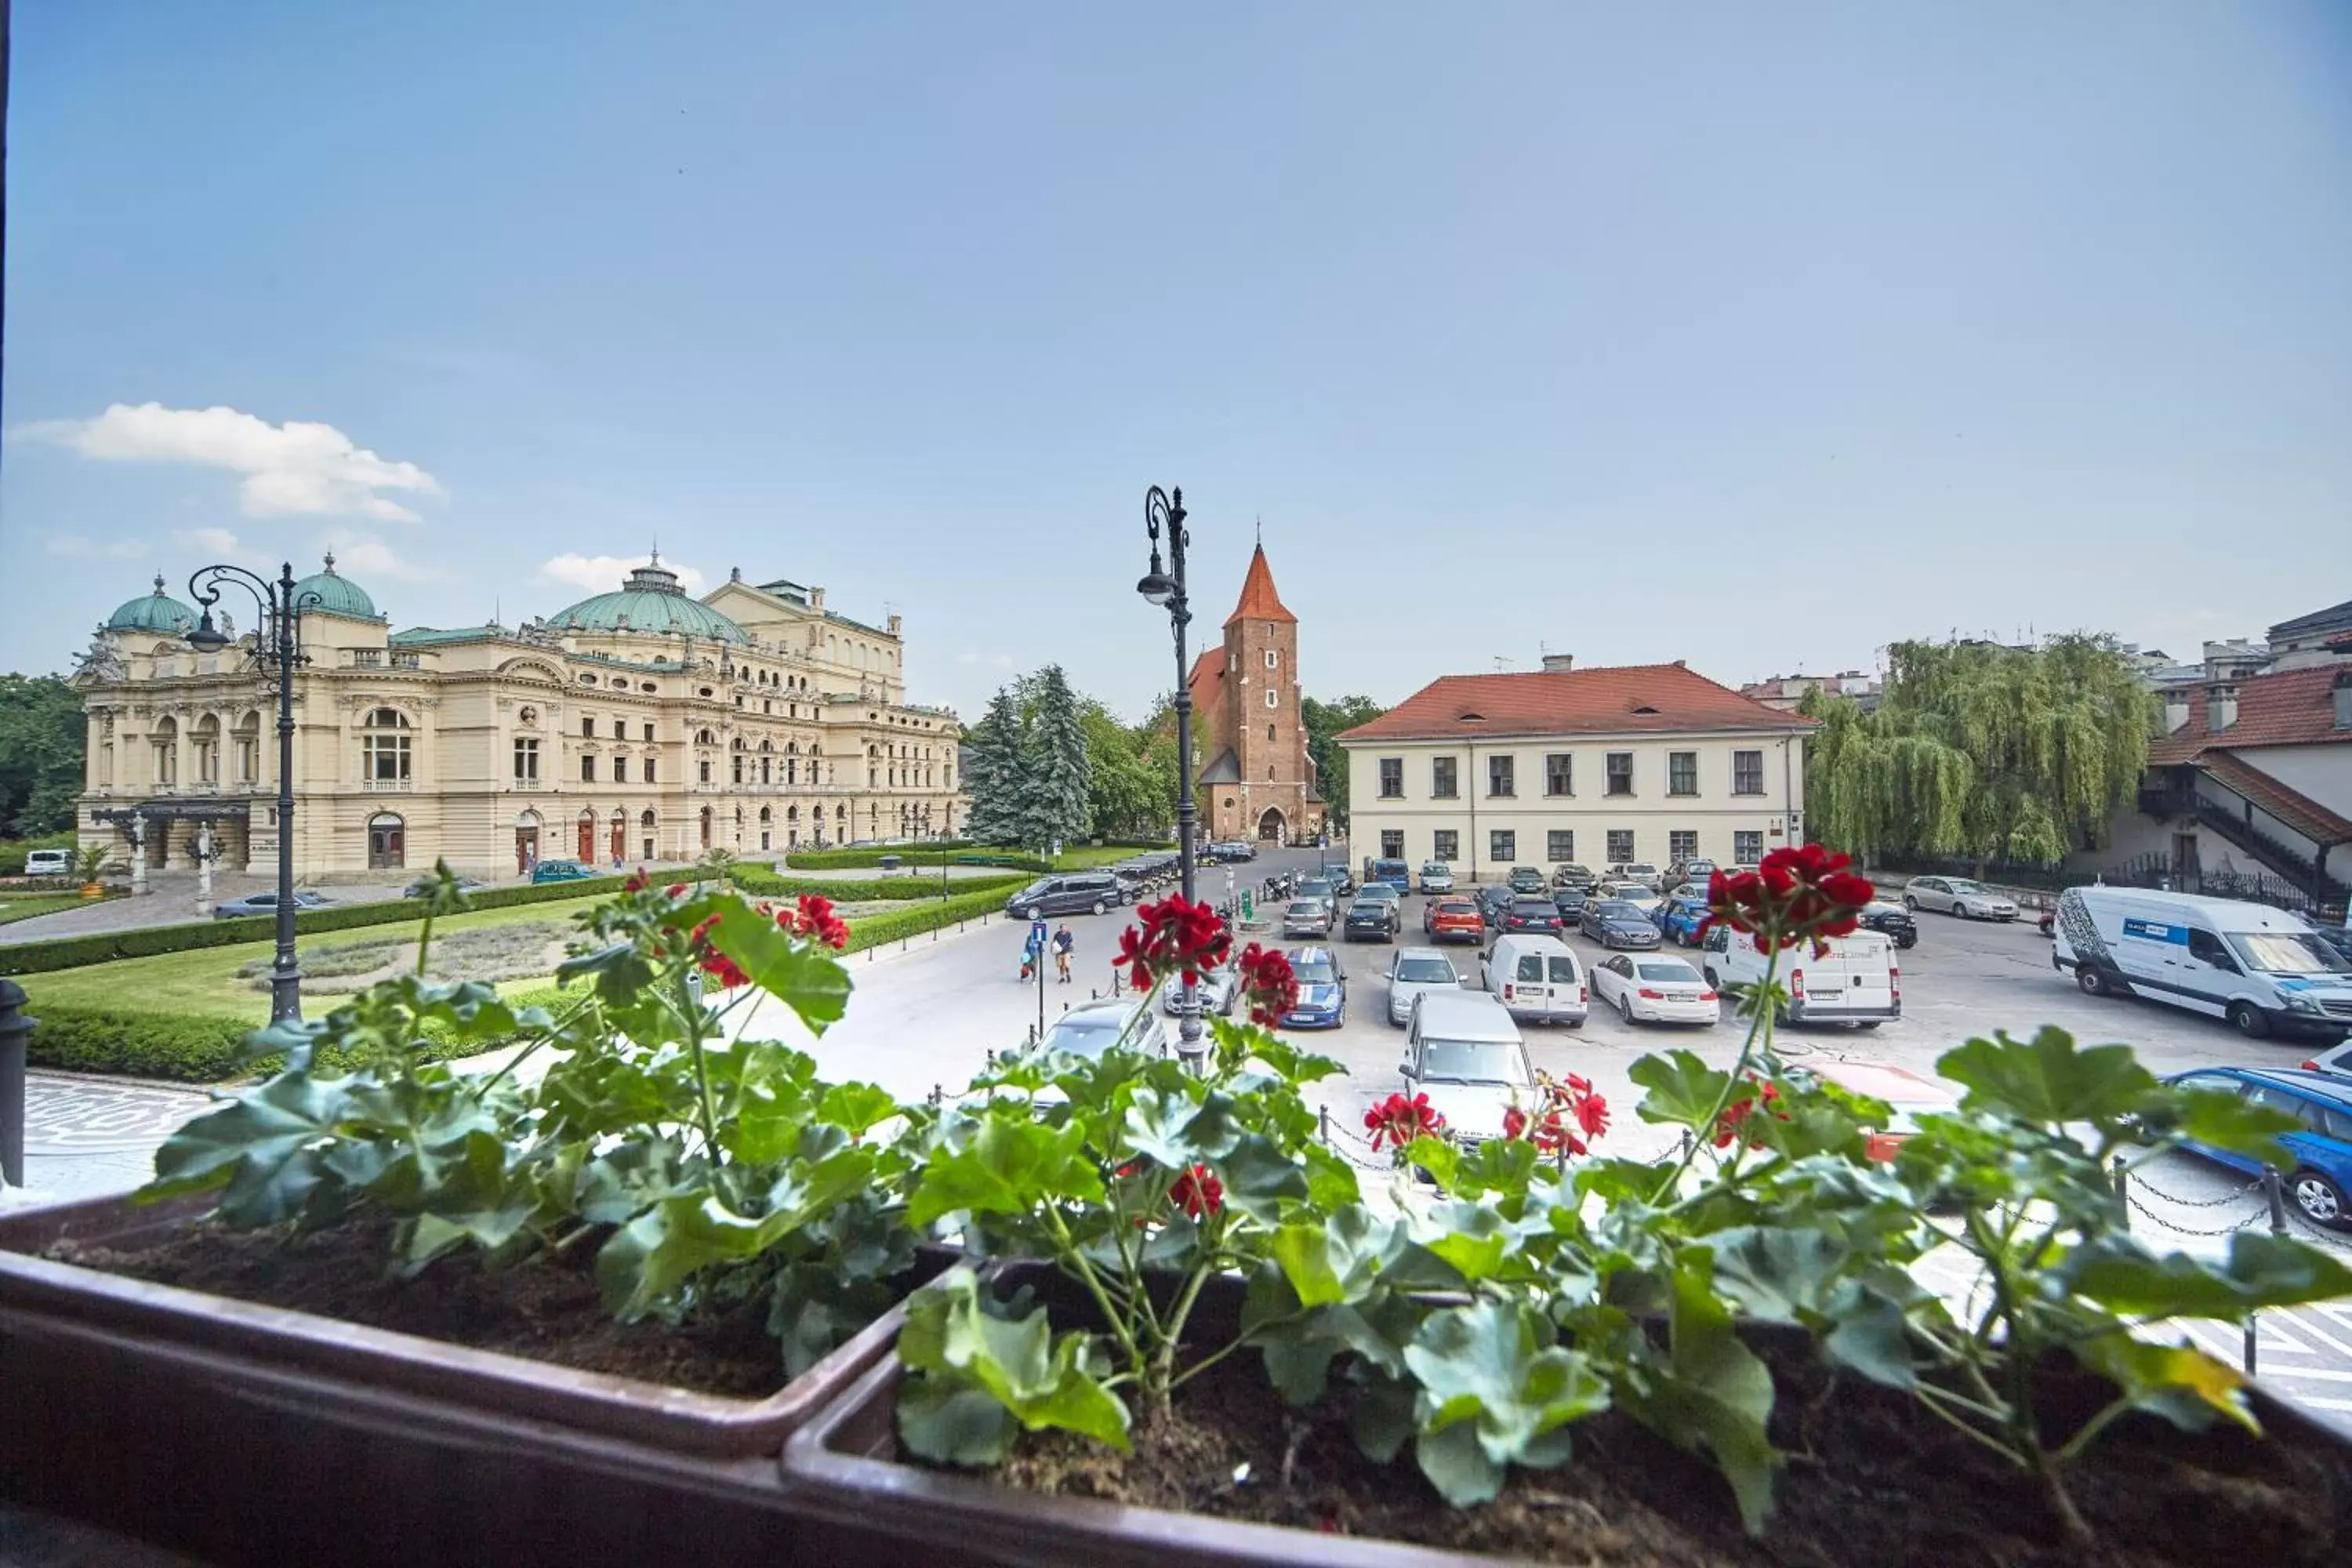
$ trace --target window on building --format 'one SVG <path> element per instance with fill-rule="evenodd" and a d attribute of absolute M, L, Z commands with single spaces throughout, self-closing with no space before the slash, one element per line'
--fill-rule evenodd
<path fill-rule="evenodd" d="M 1751 866 L 1761 864 L 1764 835 L 1760 830 L 1741 830 L 1733 833 L 1733 857 L 1736 864 Z"/>
<path fill-rule="evenodd" d="M 1547 833 L 1547 860 L 1555 863 L 1573 862 L 1575 857 L 1573 830 L 1549 829 Z"/>
<path fill-rule="evenodd" d="M 1401 829 L 1383 829 L 1381 833 L 1381 856 L 1385 858 L 1402 858 L 1404 853 L 1404 835 Z"/>
<path fill-rule="evenodd" d="M 581 780 L 584 783 L 593 783 L 596 781 L 595 757 L 592 755 L 583 755 L 581 759 Z"/>
<path fill-rule="evenodd" d="M 1438 757 L 1432 760 L 1432 795 L 1433 798 L 1449 799 L 1457 798 L 1457 759 L 1451 757 Z"/>
<path fill-rule="evenodd" d="M 1689 751 L 1669 752 L 1669 796 L 1694 796 L 1698 794 L 1697 769 L 1697 752 Z"/>
<path fill-rule="evenodd" d="M 581 721 L 581 732 L 583 738 L 593 738 L 595 734 L 595 721 L 593 716 L 583 715 Z"/>
<path fill-rule="evenodd" d="M 1385 799 L 1395 799 L 1403 797 L 1403 762 L 1401 757 L 1379 758 L 1379 797 Z"/>
<path fill-rule="evenodd" d="M 1278 654 L 1276 650 L 1272 648 L 1266 648 L 1264 653 L 1265 667 L 1269 669 L 1278 668 Z"/>
<path fill-rule="evenodd" d="M 1508 866 L 1516 860 L 1516 834 L 1510 830 L 1490 830 L 1489 860 L 1497 867 Z"/>
<path fill-rule="evenodd" d="M 711 764 L 708 760 L 698 763 L 698 782 L 703 784 L 709 784 L 712 782 Z"/>
<path fill-rule="evenodd" d="M 1610 795 L 1630 795 L 1634 793 L 1633 779 L 1633 753 L 1622 752 L 1607 753 L 1606 761 L 1607 781 L 1605 793 Z"/>
<path fill-rule="evenodd" d="M 1758 795 L 1764 794 L 1763 754 L 1759 749 L 1733 752 L 1733 775 L 1732 791 L 1733 795 Z"/>
<path fill-rule="evenodd" d="M 513 777 L 517 783 L 535 783 L 539 778 L 539 741 L 532 737 L 517 737 L 513 743 Z"/>
<path fill-rule="evenodd" d="M 1278 707 L 1278 695 L 1276 690 L 1270 686 L 1265 692 L 1265 705 L 1269 710 Z"/>
<path fill-rule="evenodd" d="M 1607 859 L 1610 864 L 1620 865 L 1633 862 L 1635 858 L 1635 835 L 1632 829 L 1609 829 L 1607 833 Z"/>
<path fill-rule="evenodd" d="M 762 755 L 760 760 L 760 782 L 764 784 L 773 783 L 772 764 L 773 759 L 767 755 Z"/>
<path fill-rule="evenodd" d="M 1696 858 L 1698 854 L 1698 834 L 1694 830 L 1669 830 L 1669 863 L 1684 862 Z"/>
<path fill-rule="evenodd" d="M 362 736 L 362 779 L 370 783 L 406 782 L 411 778 L 410 738 L 405 721 L 395 709 L 379 709 L 371 713 L 366 732 Z"/>
<path fill-rule="evenodd" d="M 654 724 L 648 721 L 642 724 L 642 741 L 652 743 L 656 738 Z"/>
<path fill-rule="evenodd" d="M 744 757 L 740 753 L 731 757 L 731 782 L 739 785 L 744 783 Z"/>
<path fill-rule="evenodd" d="M 1442 829 L 1433 831 L 1433 855 L 1435 859 L 1450 863 L 1459 858 L 1459 836 L 1457 830 Z"/>
<path fill-rule="evenodd" d="M 656 757 L 651 753 L 643 758 L 642 773 L 643 782 L 649 784 L 657 783 Z"/>
<path fill-rule="evenodd" d="M 626 783 L 628 778 L 628 758 L 624 755 L 617 755 L 613 759 L 612 771 L 613 783 Z"/>
<path fill-rule="evenodd" d="M 1509 797 L 1515 795 L 1514 757 L 1507 755 L 1495 755 L 1487 758 L 1489 791 L 1489 796 Z"/>
<path fill-rule="evenodd" d="M 1549 796 L 1568 796 L 1573 795 L 1572 775 L 1572 753 L 1548 753 L 1545 758 L 1545 794 Z"/>

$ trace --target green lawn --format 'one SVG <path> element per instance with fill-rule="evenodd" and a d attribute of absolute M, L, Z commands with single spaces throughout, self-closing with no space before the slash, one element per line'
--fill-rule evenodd
<path fill-rule="evenodd" d="M 77 907 L 84 901 L 76 894 L 68 893 L 15 895 L 0 897 L 0 925 Z"/>
<path fill-rule="evenodd" d="M 1057 869 L 1067 870 L 1084 869 L 1115 864 L 1149 852 L 1129 847 L 1077 847 L 1066 849 L 1055 863 Z"/>

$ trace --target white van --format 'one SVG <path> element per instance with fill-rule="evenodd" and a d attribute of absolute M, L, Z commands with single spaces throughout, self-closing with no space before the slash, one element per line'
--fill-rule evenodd
<path fill-rule="evenodd" d="M 1401 1071 L 1406 1096 L 1427 1092 L 1432 1109 L 1444 1117 L 1448 1131 L 1459 1138 L 1479 1140 L 1502 1136 L 1504 1120 L 1511 1105 L 1533 1103 L 1535 1080 L 1517 1026 L 1494 998 L 1476 992 L 1432 990 L 1414 999 Z"/>
<path fill-rule="evenodd" d="M 27 853 L 24 874 L 33 877 L 68 875 L 71 869 L 71 852 L 64 849 L 37 849 Z"/>
<path fill-rule="evenodd" d="M 1542 934 L 1506 934 L 1497 938 L 1485 963 L 1486 990 L 1515 1018 L 1581 1026 L 1589 1014 L 1589 984 L 1577 956 L 1559 938 Z"/>
<path fill-rule="evenodd" d="M 2276 1032 L 2338 1037 L 2352 1028 L 2352 965 L 2293 914 L 2263 905 L 2173 892 L 2096 886 L 2066 889 L 2060 899 L 2053 933 L 2053 963 L 2091 995 L 2139 995 L 2227 1019 L 2242 1034 L 2258 1039 Z"/>
<path fill-rule="evenodd" d="M 1808 943 L 1790 948 L 1781 955 L 1778 978 L 1789 995 L 1786 1016 L 1795 1022 L 1850 1022 L 1866 1029 L 1901 1016 L 1900 976 L 1890 939 L 1874 931 L 1859 931 L 1844 937 L 1826 939 L 1827 953 L 1818 959 Z M 1765 976 L 1766 958 L 1748 937 L 1718 924 L 1708 931 L 1701 963 L 1706 982 L 1717 988 L 1756 984 Z"/>

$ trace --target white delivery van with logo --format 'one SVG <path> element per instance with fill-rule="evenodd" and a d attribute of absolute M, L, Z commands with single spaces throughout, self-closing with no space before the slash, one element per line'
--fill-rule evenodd
<path fill-rule="evenodd" d="M 2053 963 L 2091 995 L 2139 995 L 2226 1019 L 2250 1038 L 2288 1033 L 2335 1038 L 2352 1029 L 2352 966 L 2295 915 L 2269 906 L 2174 892 L 2096 886 L 2067 889 L 2061 897 L 2053 933 Z"/>
<path fill-rule="evenodd" d="M 1848 1022 L 1867 1029 L 1901 1016 L 1900 977 L 1890 939 L 1876 931 L 1858 931 L 1847 936 L 1825 939 L 1827 952 L 1817 958 L 1809 943 L 1801 943 L 1782 952 L 1776 974 L 1788 997 L 1786 1017 L 1797 1022 Z M 1719 923 L 1710 929 L 1704 945 L 1702 966 L 1707 984 L 1717 988 L 1754 985 L 1763 980 L 1767 961 L 1751 938 Z"/>
<path fill-rule="evenodd" d="M 1545 934 L 1515 933 L 1498 936 L 1485 966 L 1486 988 L 1514 1019 L 1567 1023 L 1570 1027 L 1581 1026 L 1589 1014 L 1589 986 L 1578 958 L 1559 938 Z"/>

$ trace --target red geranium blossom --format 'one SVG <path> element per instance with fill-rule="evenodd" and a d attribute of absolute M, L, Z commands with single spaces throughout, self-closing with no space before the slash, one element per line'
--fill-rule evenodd
<path fill-rule="evenodd" d="M 1239 955 L 1237 966 L 1250 1021 L 1262 1026 L 1272 1027 L 1298 1004 L 1299 985 L 1286 954 L 1252 942 Z"/>
<path fill-rule="evenodd" d="M 719 917 L 712 915 L 695 926 L 688 935 L 689 950 L 699 968 L 722 989 L 732 989 L 749 984 L 749 976 L 733 960 L 712 945 L 709 934 L 718 925 Z"/>
<path fill-rule="evenodd" d="M 797 934 L 812 936 L 824 944 L 838 950 L 845 948 L 849 933 L 847 924 L 835 915 L 833 902 L 821 895 L 803 894 L 793 909 L 777 911 L 776 918 L 779 927 Z"/>
<path fill-rule="evenodd" d="M 1606 1099 L 1594 1091 L 1590 1081 L 1571 1072 L 1559 1079 L 1538 1071 L 1538 1102 L 1532 1116 L 1515 1103 L 1506 1112 L 1503 1124 L 1506 1138 L 1528 1138 L 1547 1154 L 1568 1153 L 1580 1156 L 1589 1153 L 1588 1140 L 1600 1138 L 1607 1132 L 1609 1112 Z"/>
<path fill-rule="evenodd" d="M 1869 879 L 1849 871 L 1851 858 L 1816 844 L 1778 848 L 1766 857 L 1758 871 L 1728 874 L 1719 869 L 1709 878 L 1708 913 L 1698 929 L 1699 941 L 1718 922 L 1752 936 L 1759 952 L 1767 952 L 1811 941 L 1816 957 L 1826 952 L 1826 938 L 1847 935 L 1858 928 L 1859 915 L 1875 895 Z"/>
<path fill-rule="evenodd" d="M 675 899 L 684 896 L 688 890 L 688 883 L 675 883 L 668 886 L 665 890 L 667 897 Z"/>
<path fill-rule="evenodd" d="M 633 893 L 644 890 L 650 885 L 650 878 L 646 868 L 640 867 L 635 873 L 625 880 L 623 892 Z"/>
<path fill-rule="evenodd" d="M 1391 1148 L 1401 1150 L 1416 1136 L 1438 1134 L 1444 1128 L 1444 1117 L 1431 1107 L 1425 1091 L 1408 1100 L 1402 1092 L 1394 1093 L 1367 1111 L 1364 1120 L 1372 1149 L 1379 1151 L 1385 1141 Z"/>
<path fill-rule="evenodd" d="M 1752 1079 L 1753 1088 L 1744 1089 L 1727 1104 L 1717 1121 L 1713 1142 L 1717 1149 L 1726 1148 L 1742 1135 L 1739 1131 L 1743 1123 L 1760 1107 L 1783 1122 L 1790 1120 L 1789 1112 L 1774 1106 L 1780 1095 L 1777 1085 Z M 1745 1137 L 1750 1148 L 1760 1146 L 1762 1140 L 1751 1134 Z"/>
<path fill-rule="evenodd" d="M 1179 1175 L 1169 1191 L 1171 1202 L 1181 1205 L 1193 1218 L 1198 1219 L 1220 1211 L 1223 1205 L 1223 1189 L 1221 1182 L 1205 1164 L 1196 1164 Z"/>
<path fill-rule="evenodd" d="M 1220 966 L 1231 952 L 1232 934 L 1222 917 L 1206 901 L 1192 902 L 1177 893 L 1160 902 L 1138 905 L 1138 924 L 1122 931 L 1116 963 L 1128 968 L 1129 983 L 1138 990 L 1147 990 L 1158 980 L 1180 975 L 1189 983 L 1196 983 L 1202 972 Z"/>

